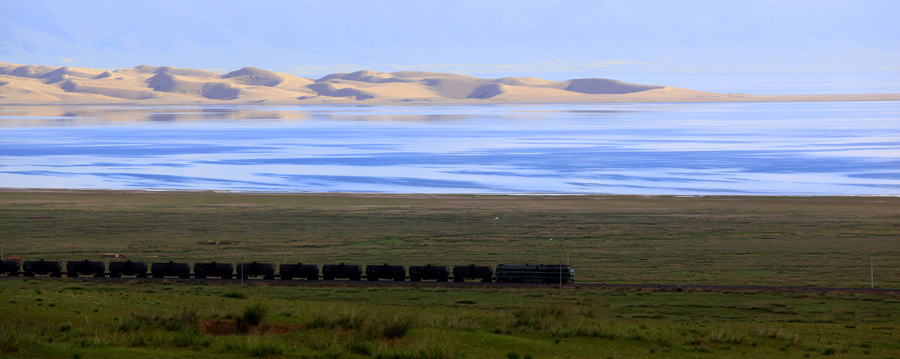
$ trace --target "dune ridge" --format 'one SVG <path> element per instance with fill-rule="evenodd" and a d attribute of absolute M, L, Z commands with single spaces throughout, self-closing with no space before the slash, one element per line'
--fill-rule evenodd
<path fill-rule="evenodd" d="M 510 77 L 488 79 L 456 74 L 419 71 L 379 72 L 365 70 L 348 73 L 337 73 L 314 79 L 252 67 L 246 67 L 223 74 L 208 70 L 158 66 L 140 65 L 133 68 L 112 70 L 0 63 L 0 104 L 306 104 L 345 104 L 361 103 L 376 104 L 407 103 L 465 104 L 470 103 L 626 103 L 655 102 L 742 102 L 900 100 L 900 94 L 758 96 L 754 95 L 710 93 L 659 85 L 633 84 L 611 79 L 590 78 L 553 81 L 530 77 Z"/>

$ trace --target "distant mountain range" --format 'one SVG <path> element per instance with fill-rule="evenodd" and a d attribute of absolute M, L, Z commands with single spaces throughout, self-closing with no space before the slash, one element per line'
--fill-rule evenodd
<path fill-rule="evenodd" d="M 609 79 L 593 78 L 552 81 L 529 77 L 514 77 L 487 79 L 455 74 L 411 71 L 385 73 L 368 71 L 330 74 L 317 80 L 250 67 L 223 74 L 205 70 L 169 67 L 142 66 L 112 71 L 93 69 L 0 63 L 0 104 L 252 104 L 405 103 L 562 103 L 643 102 L 736 102 L 759 101 L 827 101 L 865 99 L 872 100 L 900 100 L 900 95 L 804 96 L 761 96 L 709 93 L 665 86 L 634 84 Z"/>

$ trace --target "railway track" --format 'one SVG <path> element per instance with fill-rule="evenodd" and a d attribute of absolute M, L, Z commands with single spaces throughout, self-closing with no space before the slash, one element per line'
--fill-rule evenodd
<path fill-rule="evenodd" d="M 471 281 L 464 282 L 408 281 L 374 281 L 362 280 L 358 281 L 344 280 L 270 280 L 253 278 L 243 279 L 227 279 L 207 278 L 203 279 L 151 278 L 119 277 L 120 278 L 80 276 L 76 278 L 39 276 L 32 277 L 20 276 L 0 276 L 0 280 L 48 280 L 123 283 L 146 282 L 150 283 L 171 282 L 179 282 L 188 284 L 197 283 L 212 283 L 226 285 L 254 285 L 258 284 L 269 285 L 312 286 L 324 287 L 331 286 L 352 286 L 431 287 L 482 288 L 488 287 L 501 288 L 558 288 L 569 289 L 584 288 L 607 289 L 634 289 L 676 291 L 744 291 L 767 292 L 803 292 L 807 293 L 822 292 L 834 292 L 884 294 L 900 294 L 900 289 L 878 288 L 805 287 L 769 286 L 734 286 L 720 285 L 666 284 L 580 283 L 571 284 L 525 283 L 506 283 Z"/>

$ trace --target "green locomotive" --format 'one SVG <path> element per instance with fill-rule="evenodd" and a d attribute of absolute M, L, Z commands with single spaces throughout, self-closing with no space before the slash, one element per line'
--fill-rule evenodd
<path fill-rule="evenodd" d="M 574 283 L 574 269 L 569 265 L 541 265 L 522 265 L 500 264 L 496 267 L 495 276 L 497 282 L 506 283 L 564 283 L 569 284 Z"/>

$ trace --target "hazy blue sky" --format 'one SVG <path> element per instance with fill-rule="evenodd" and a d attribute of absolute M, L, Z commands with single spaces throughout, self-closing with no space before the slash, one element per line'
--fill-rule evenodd
<path fill-rule="evenodd" d="M 900 67 L 900 1 L 857 0 L 697 1 L 463 1 L 459 0 L 359 1 L 66 1 L 0 0 L 0 62 L 102 68 L 127 68 L 142 64 L 210 69 L 226 71 L 253 66 L 311 77 L 362 69 L 382 71 L 419 70 L 465 73 L 482 77 L 533 76 L 558 80 L 579 77 L 640 78 L 664 77 L 687 73 L 741 74 L 808 71 L 864 73 L 878 70 L 896 74 Z"/>

